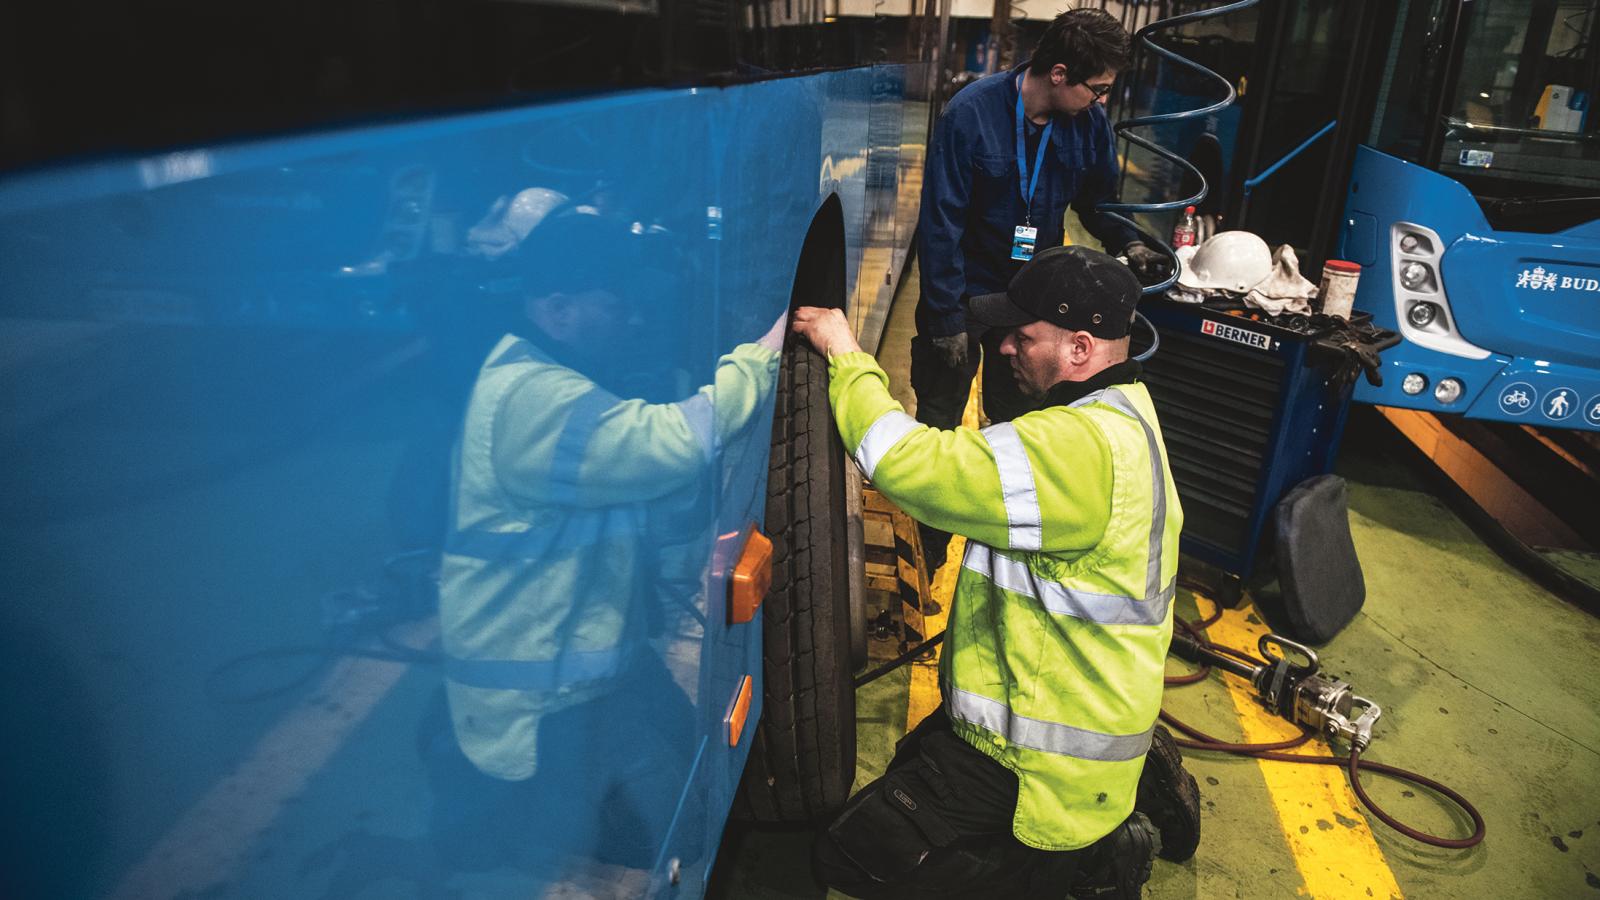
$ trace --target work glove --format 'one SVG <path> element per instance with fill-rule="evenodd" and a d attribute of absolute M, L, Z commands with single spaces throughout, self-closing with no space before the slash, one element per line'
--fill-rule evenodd
<path fill-rule="evenodd" d="M 1335 394 L 1339 394 L 1359 376 L 1363 373 L 1368 383 L 1376 387 L 1381 387 L 1383 382 L 1381 359 L 1375 347 L 1354 337 L 1342 336 L 1343 340 L 1329 346 L 1341 353 L 1341 358 L 1329 380 L 1330 387 Z"/>
<path fill-rule="evenodd" d="M 1383 383 L 1381 359 L 1376 348 L 1369 344 L 1362 342 L 1356 342 L 1353 351 L 1354 355 L 1364 372 L 1367 382 L 1375 387 L 1381 387 Z"/>
<path fill-rule="evenodd" d="M 1127 258 L 1129 267 L 1143 279 L 1154 281 L 1166 275 L 1171 264 L 1167 255 L 1148 247 L 1140 241 L 1133 241 L 1125 246 L 1121 254 Z"/>
<path fill-rule="evenodd" d="M 939 337 L 932 337 L 930 341 L 942 362 L 949 368 L 959 368 L 965 366 L 968 360 L 968 335 L 964 333 L 959 333 L 954 335 Z"/>

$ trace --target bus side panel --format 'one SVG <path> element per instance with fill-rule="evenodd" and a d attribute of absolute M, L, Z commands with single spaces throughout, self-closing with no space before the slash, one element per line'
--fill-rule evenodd
<path fill-rule="evenodd" d="M 1358 383 L 1355 399 L 1371 403 L 1552 427 L 1600 429 L 1600 275 L 1595 266 L 1600 246 L 1582 227 L 1557 235 L 1498 233 L 1488 226 L 1477 203 L 1462 185 L 1437 173 L 1363 146 L 1358 149 L 1345 209 L 1340 255 L 1363 266 L 1355 307 L 1372 313 L 1374 324 L 1399 331 L 1405 340 L 1384 354 L 1383 386 Z M 1461 398 L 1445 404 L 1434 393 L 1446 378 L 1462 384 Z M 1419 303 L 1433 306 L 1433 320 L 1420 326 L 1407 314 Z M 1401 274 L 1411 263 L 1421 282 L 1408 287 Z M 1408 374 L 1423 378 L 1417 394 L 1404 391 Z M 1420 240 L 1403 246 L 1408 234 Z"/>
<path fill-rule="evenodd" d="M 1512 355 L 1549 360 L 1579 369 L 1600 370 L 1600 241 L 1572 233 L 1522 234 L 1484 230 L 1469 234 L 1453 244 L 1444 259 L 1445 286 L 1467 338 Z"/>
<path fill-rule="evenodd" d="M 639 894 L 700 890 L 760 708 L 732 747 L 725 722 L 742 674 L 759 672 L 759 625 L 727 625 L 724 534 L 760 515 L 772 408 L 771 351 L 753 343 L 784 313 L 799 244 L 817 207 L 829 76 L 715 90 L 655 91 L 41 170 L 0 181 L 0 444 L 5 447 L 0 543 L 8 587 L 0 613 L 0 663 L 12 764 L 1 777 L 13 820 L 31 823 L 0 863 L 25 896 L 265 896 Z M 527 446 L 488 470 L 484 434 Z M 864 160 L 853 130 L 829 154 Z M 490 354 L 507 334 L 530 339 L 527 351 Z M 862 172 L 852 171 L 833 190 L 859 196 Z M 452 478 L 472 458 L 480 476 Z"/>

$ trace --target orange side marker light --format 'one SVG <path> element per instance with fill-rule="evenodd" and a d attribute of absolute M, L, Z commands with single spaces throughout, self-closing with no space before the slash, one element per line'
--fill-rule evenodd
<path fill-rule="evenodd" d="M 751 675 L 745 675 L 742 680 L 732 707 L 726 719 L 728 727 L 728 746 L 733 747 L 738 747 L 749 711 L 753 681 Z"/>
<path fill-rule="evenodd" d="M 752 621 L 772 583 L 772 567 L 773 543 L 752 524 L 746 529 L 744 544 L 729 581 L 729 624 L 746 623 Z"/>

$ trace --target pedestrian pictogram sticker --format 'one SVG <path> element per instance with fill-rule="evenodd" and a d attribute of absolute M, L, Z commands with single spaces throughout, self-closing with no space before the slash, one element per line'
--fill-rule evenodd
<path fill-rule="evenodd" d="M 1537 393 L 1531 384 L 1519 381 L 1506 386 L 1499 395 L 1499 405 L 1502 411 L 1509 415 L 1520 415 L 1530 410 L 1534 405 L 1537 398 Z"/>
<path fill-rule="evenodd" d="M 1545 416 L 1551 420 L 1558 421 L 1568 418 L 1577 408 L 1579 398 L 1576 392 L 1569 388 L 1561 387 L 1550 392 L 1542 401 L 1541 408 Z"/>

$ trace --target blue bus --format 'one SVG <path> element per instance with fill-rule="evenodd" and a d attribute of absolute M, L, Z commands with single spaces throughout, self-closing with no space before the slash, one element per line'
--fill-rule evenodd
<path fill-rule="evenodd" d="M 1361 385 L 1356 396 L 1366 402 L 1549 428 L 1600 430 L 1600 124 L 1588 106 L 1600 89 L 1600 5 L 1592 0 L 1413 0 L 1394 11 L 1394 26 L 1374 48 L 1373 61 L 1383 63 L 1370 134 L 1353 157 L 1338 253 L 1364 266 L 1356 305 L 1406 339 L 1386 355 L 1383 386 Z"/>
<path fill-rule="evenodd" d="M 877 345 L 910 243 L 925 136 L 938 96 L 939 5 L 894 18 L 817 3 L 545 0 L 220 6 L 182 1 L 111 7 L 23 3 L 0 16 L 0 391 L 2 395 L 0 681 L 6 730 L 0 875 L 7 897 L 700 896 L 729 811 L 757 821 L 807 821 L 842 802 L 855 774 L 853 670 L 865 661 L 865 618 L 846 561 L 860 546 L 847 509 L 847 467 L 827 413 L 824 366 L 783 342 L 782 320 L 793 303 L 846 308 L 868 348 Z"/>
<path fill-rule="evenodd" d="M 1383 385 L 1358 384 L 1354 397 L 1362 402 L 1549 428 L 1600 430 L 1600 123 L 1590 106 L 1600 89 L 1600 3 L 1587 0 L 1276 0 L 1157 35 L 1155 40 L 1212 68 L 1236 86 L 1239 104 L 1211 117 L 1152 127 L 1149 136 L 1197 166 L 1210 189 L 1200 208 L 1204 228 L 1242 228 L 1296 249 L 1303 273 L 1315 280 L 1324 260 L 1340 257 L 1363 266 L 1355 307 L 1404 339 L 1384 356 Z M 1138 115 L 1198 108 L 1218 99 L 1216 85 L 1147 59 L 1118 98 Z M 1137 147 L 1127 155 L 1125 196 L 1163 201 L 1194 192 L 1199 184 Z M 1171 213 L 1146 223 L 1158 234 L 1172 228 Z M 1193 11 L 1194 3 L 1161 3 L 1163 14 Z"/>

